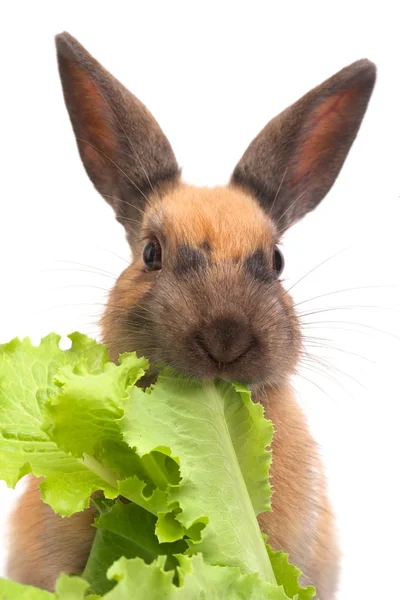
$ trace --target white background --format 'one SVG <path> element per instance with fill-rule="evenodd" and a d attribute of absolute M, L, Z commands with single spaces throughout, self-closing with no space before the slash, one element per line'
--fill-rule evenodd
<path fill-rule="evenodd" d="M 80 163 L 63 100 L 57 73 L 53 35 L 67 29 L 150 108 L 171 140 L 186 179 L 192 183 L 211 185 L 224 182 L 251 139 L 271 117 L 342 67 L 359 58 L 368 57 L 379 65 L 378 83 L 359 136 L 337 182 L 319 209 L 288 233 L 284 242 L 287 287 L 301 279 L 292 291 L 300 312 L 322 311 L 305 316 L 308 351 L 318 358 L 302 367 L 294 383 L 325 457 L 332 499 L 338 516 L 344 558 L 339 600 L 399 598 L 398 580 L 400 527 L 397 486 L 399 467 L 399 408 L 400 326 L 399 303 L 400 201 L 399 164 L 400 48 L 395 3 L 334 3 L 170 2 L 13 2 L 0 5 L 1 111 L 0 288 L 0 343 L 17 335 L 37 338 L 53 330 L 65 334 L 77 329 L 97 335 L 96 323 L 108 290 L 130 256 L 121 226 L 113 220 L 112 211 L 93 189 Z M 14 493 L 0 486 L 0 501 L 4 522 Z M 6 549 L 5 525 L 1 525 L 1 552 Z M 328 261 L 302 279 L 305 274 L 329 257 Z M 338 293 L 311 300 L 330 291 Z"/>

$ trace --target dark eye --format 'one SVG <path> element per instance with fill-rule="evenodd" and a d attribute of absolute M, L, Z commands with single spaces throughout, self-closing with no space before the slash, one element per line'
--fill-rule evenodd
<path fill-rule="evenodd" d="M 160 270 L 162 266 L 162 253 L 161 246 L 157 238 L 153 238 L 148 242 L 147 242 L 143 250 L 143 260 L 148 270 Z"/>
<path fill-rule="evenodd" d="M 278 247 L 275 247 L 274 251 L 273 260 L 273 267 L 275 274 L 277 278 L 282 274 L 284 267 L 284 260 L 283 255 L 281 251 Z"/>

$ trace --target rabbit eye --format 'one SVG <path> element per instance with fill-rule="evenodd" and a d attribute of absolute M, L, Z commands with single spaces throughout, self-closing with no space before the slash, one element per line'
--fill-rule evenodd
<path fill-rule="evenodd" d="M 274 249 L 273 262 L 273 267 L 275 275 L 277 278 L 282 274 L 284 267 L 284 258 L 282 253 L 280 249 L 276 246 Z"/>
<path fill-rule="evenodd" d="M 143 253 L 143 261 L 146 266 L 148 270 L 160 270 L 162 266 L 162 252 L 160 243 L 157 238 L 153 238 L 144 246 Z"/>

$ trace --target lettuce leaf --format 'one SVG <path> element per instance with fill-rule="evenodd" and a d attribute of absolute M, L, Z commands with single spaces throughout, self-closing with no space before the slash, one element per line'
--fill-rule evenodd
<path fill-rule="evenodd" d="M 154 515 L 133 503 L 112 502 L 103 500 L 94 500 L 101 516 L 96 521 L 97 532 L 89 559 L 83 574 L 84 578 L 90 583 L 90 587 L 93 592 L 103 593 L 113 587 L 114 583 L 107 578 L 107 569 L 122 556 L 126 558 L 142 558 L 145 563 L 149 564 L 162 555 L 166 556 L 165 566 L 166 570 L 174 570 L 179 563 L 173 555 L 185 552 L 187 545 L 183 539 L 172 544 L 160 544 L 155 533 L 156 519 Z"/>
<path fill-rule="evenodd" d="M 108 570 L 107 576 L 117 584 L 103 596 L 90 595 L 86 600 L 236 600 L 290 600 L 282 588 L 268 583 L 255 574 L 243 575 L 238 568 L 207 565 L 201 556 L 188 557 L 180 555 L 178 571 L 179 575 L 179 585 L 173 585 L 173 572 L 165 570 L 165 559 L 160 558 L 148 566 L 141 558 L 129 559 L 122 557 Z M 82 578 L 61 576 L 57 583 L 56 592 L 53 594 L 4 580 L 0 580 L 0 599 L 12 598 L 16 600 L 83 600 L 88 586 Z"/>
<path fill-rule="evenodd" d="M 59 347 L 60 336 L 53 334 L 43 338 L 39 346 L 32 346 L 29 339 L 20 340 L 16 339 L 5 345 L 0 345 L 0 477 L 12 488 L 23 476 L 29 473 L 46 479 L 40 484 L 43 500 L 62 516 L 68 516 L 88 507 L 91 494 L 100 489 L 110 498 L 117 496 L 117 490 L 86 465 L 84 461 L 75 459 L 61 450 L 42 429 L 46 402 L 57 394 L 55 376 L 61 367 L 69 364 L 74 365 L 84 360 L 88 373 L 100 373 L 107 363 L 107 352 L 105 347 L 78 333 L 69 336 L 73 345 L 68 351 L 62 351 Z"/>
<path fill-rule="evenodd" d="M 131 391 L 131 402 L 127 404 L 121 425 L 125 440 L 141 456 L 157 451 L 171 457 L 179 463 L 181 479 L 179 485 L 169 487 L 169 501 L 174 510 L 161 516 L 175 519 L 172 524 L 177 536 L 186 533 L 189 537 L 189 545 L 192 552 L 201 552 L 207 562 L 239 567 L 245 572 L 257 572 L 273 583 L 274 579 L 269 560 L 265 561 L 265 546 L 256 517 L 255 505 L 258 513 L 270 507 L 270 491 L 268 480 L 270 453 L 265 450 L 272 440 L 272 425 L 263 418 L 262 407 L 251 402 L 249 393 L 236 391 L 233 385 L 223 382 L 205 384 L 162 373 L 149 394 L 136 386 Z M 251 478 L 244 468 L 248 463 L 252 463 Z M 158 527 L 158 536 L 162 536 L 164 525 Z M 189 534 L 195 527 L 196 537 Z"/>
<path fill-rule="evenodd" d="M 238 566 L 245 572 L 257 572 L 273 583 L 274 577 L 256 517 L 259 512 L 269 509 L 271 492 L 268 480 L 270 453 L 264 449 L 272 442 L 272 424 L 264 419 L 262 407 L 253 403 L 247 390 L 224 382 L 205 384 L 175 375 L 163 373 L 149 391 L 133 385 L 144 370 L 144 363 L 134 355 L 123 355 L 118 366 L 106 365 L 102 373 L 91 374 L 81 362 L 79 368 L 68 366 L 56 377 L 60 393 L 47 402 L 48 433 L 58 446 L 78 458 L 88 456 L 103 468 L 109 442 L 118 445 L 120 457 L 119 478 L 131 473 L 120 473 L 130 457 L 143 483 L 150 482 L 158 500 L 156 533 L 161 543 L 174 542 L 186 536 L 192 552 L 201 552 L 209 563 Z M 138 479 L 133 479 L 131 487 L 127 481 L 121 484 L 125 496 L 134 502 L 142 503 L 137 494 Z M 142 506 L 151 511 L 145 501 Z"/>
<path fill-rule="evenodd" d="M 164 559 L 160 558 L 150 565 L 146 565 L 142 560 L 138 559 L 129 560 L 122 558 L 109 569 L 108 576 L 117 580 L 118 584 L 105 596 L 105 600 L 162 600 L 288 600 L 283 588 L 266 582 L 256 574 L 243 575 L 239 568 L 231 567 L 212 566 L 205 563 L 200 555 L 191 557 L 179 556 L 179 587 L 172 584 L 173 573 L 164 569 Z M 133 597 L 131 591 L 135 589 Z"/>
<path fill-rule="evenodd" d="M 302 574 L 301 570 L 289 563 L 289 555 L 281 551 L 274 552 L 268 544 L 267 549 L 278 585 L 281 585 L 289 598 L 296 598 L 299 600 L 312 600 L 315 595 L 315 588 L 312 586 L 307 586 L 307 588 L 302 588 L 299 583 L 299 579 Z"/>
<path fill-rule="evenodd" d="M 0 600 L 85 600 L 96 600 L 96 596 L 86 597 L 86 592 L 89 584 L 79 577 L 61 575 L 56 584 L 56 589 L 54 594 L 31 586 L 27 586 L 0 578 Z"/>
<path fill-rule="evenodd" d="M 93 492 L 102 492 L 104 497 L 93 500 L 99 511 L 95 541 L 82 579 L 61 576 L 54 595 L 37 591 L 24 596 L 26 588 L 6 581 L 0 582 L 0 597 L 77 600 L 92 592 L 107 599 L 164 598 L 248 598 L 308 600 L 314 596 L 313 588 L 301 589 L 298 584 L 299 571 L 290 565 L 284 555 L 268 553 L 256 518 L 259 513 L 271 509 L 271 488 L 268 480 L 271 455 L 267 448 L 271 443 L 274 428 L 264 417 L 261 405 L 254 404 L 246 386 L 218 381 L 204 383 L 185 378 L 166 370 L 162 371 L 155 384 L 145 390 L 135 385 L 147 370 L 147 361 L 132 354 L 122 355 L 118 366 L 108 361 L 105 347 L 76 332 L 70 336 L 72 347 L 64 352 L 59 347 L 59 336 L 52 334 L 35 347 L 26 339 L 0 346 L 0 476 L 12 487 L 27 472 L 42 478 L 41 489 L 43 499 L 60 515 L 70 515 L 87 507 Z M 122 495 L 129 503 L 114 499 Z"/>

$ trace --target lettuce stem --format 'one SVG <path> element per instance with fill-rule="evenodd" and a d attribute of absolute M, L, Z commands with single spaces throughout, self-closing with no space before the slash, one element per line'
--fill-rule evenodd
<path fill-rule="evenodd" d="M 91 455 L 84 454 L 82 459 L 80 459 L 80 462 L 91 471 L 97 475 L 111 486 L 118 490 L 118 481 L 116 475 L 109 469 L 105 467 Z"/>
<path fill-rule="evenodd" d="M 248 520 L 248 532 L 247 539 L 250 540 L 257 557 L 257 564 L 250 564 L 246 565 L 249 572 L 256 572 L 269 583 L 276 585 L 276 580 L 270 559 L 268 554 L 263 536 L 258 523 L 243 475 L 226 421 L 221 400 L 221 395 L 214 383 L 209 383 L 204 386 L 209 402 L 213 404 L 213 412 L 216 417 L 222 441 L 225 447 L 226 455 L 230 457 L 231 464 L 236 472 L 235 477 L 237 484 L 241 489 L 240 496 L 242 503 L 243 518 Z"/>

